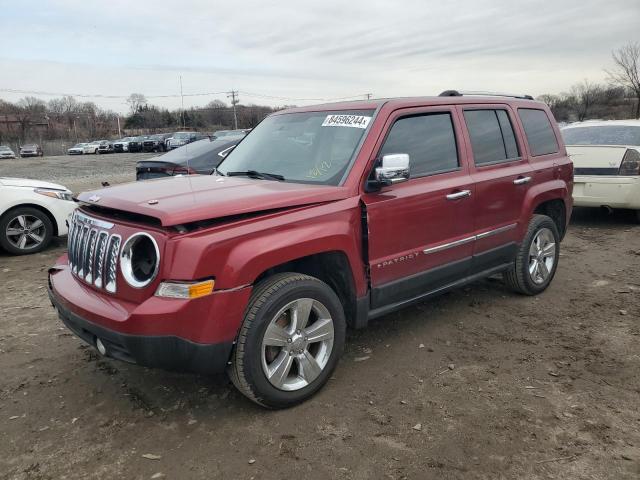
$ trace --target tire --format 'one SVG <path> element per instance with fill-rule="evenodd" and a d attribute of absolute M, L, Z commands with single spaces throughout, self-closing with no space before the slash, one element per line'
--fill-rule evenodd
<path fill-rule="evenodd" d="M 633 213 L 635 213 L 635 216 L 636 222 L 640 224 L 640 210 L 637 210 Z"/>
<path fill-rule="evenodd" d="M 335 292 L 325 283 L 311 276 L 294 273 L 283 273 L 271 276 L 257 284 L 250 298 L 228 370 L 229 376 L 238 390 L 252 401 L 262 406 L 274 409 L 291 407 L 304 401 L 314 395 L 328 380 L 338 362 L 344 347 L 346 324 L 343 308 Z M 306 327 L 296 331 L 294 310 L 298 312 L 310 312 L 300 318 L 307 318 Z M 324 334 L 323 340 L 306 342 L 314 334 L 318 336 L 321 330 Z M 287 364 L 289 369 L 279 369 L 274 366 Z M 270 369 L 276 373 L 269 378 L 266 372 Z M 269 339 L 265 338 L 268 329 L 273 333 Z M 279 376 L 277 372 L 289 372 L 284 375 Z"/>
<path fill-rule="evenodd" d="M 556 224 L 550 217 L 543 215 L 534 215 L 529 225 L 528 229 L 520 246 L 513 266 L 503 274 L 506 285 L 516 292 L 526 295 L 536 295 L 544 291 L 550 284 L 557 270 L 559 255 L 560 236 Z M 538 247 L 533 245 L 534 241 L 544 250 L 541 254 L 537 255 Z"/>
<path fill-rule="evenodd" d="M 53 225 L 49 217 L 43 211 L 30 207 L 17 207 L 5 213 L 0 219 L 0 245 L 8 252 L 15 255 L 22 255 L 36 253 L 41 251 L 49 245 L 53 236 Z M 31 234 L 27 233 L 10 235 L 10 232 L 18 229 L 22 227 L 23 223 L 27 225 L 37 225 L 37 228 L 32 227 Z M 25 240 L 24 248 L 20 246 L 23 236 Z M 42 239 L 36 242 L 36 238 Z M 18 219 L 22 217 L 22 222 Z"/>

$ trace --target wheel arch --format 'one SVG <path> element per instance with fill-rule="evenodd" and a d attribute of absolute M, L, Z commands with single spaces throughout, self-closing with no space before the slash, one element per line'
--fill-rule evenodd
<path fill-rule="evenodd" d="M 552 218 L 558 229 L 562 240 L 566 232 L 571 211 L 570 191 L 567 187 L 566 183 L 560 180 L 540 184 L 533 187 L 528 191 L 523 207 L 522 235 L 526 232 L 527 227 L 533 215 L 538 214 L 543 214 Z"/>
<path fill-rule="evenodd" d="M 325 283 L 335 292 L 343 306 L 348 323 L 355 318 L 357 309 L 357 297 L 354 276 L 348 257 L 343 251 L 334 250 L 316 253 L 293 259 L 273 266 L 260 273 L 254 280 L 253 285 L 275 274 L 287 272 L 305 274 L 317 278 Z"/>
<path fill-rule="evenodd" d="M 55 217 L 49 210 L 41 205 L 33 203 L 21 203 L 16 205 L 13 205 L 0 214 L 0 219 L 14 210 L 18 208 L 32 208 L 40 211 L 48 217 L 52 224 L 53 228 L 53 237 L 58 237 L 59 227 Z"/>

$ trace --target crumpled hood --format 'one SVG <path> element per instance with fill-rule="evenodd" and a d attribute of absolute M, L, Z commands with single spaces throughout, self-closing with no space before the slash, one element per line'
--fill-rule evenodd
<path fill-rule="evenodd" d="M 31 179 L 14 178 L 6 177 L 0 177 L 0 185 L 3 186 L 17 187 L 40 188 L 45 188 L 61 190 L 67 191 L 68 189 L 61 185 L 48 182 Z"/>
<path fill-rule="evenodd" d="M 282 208 L 286 208 L 344 199 L 350 195 L 344 187 L 320 186 L 264 180 L 257 180 L 240 177 L 227 177 L 204 175 L 192 175 L 166 178 L 125 184 L 80 194 L 77 199 L 88 204 L 159 218 L 163 226 L 171 226 L 212 219 Z"/>

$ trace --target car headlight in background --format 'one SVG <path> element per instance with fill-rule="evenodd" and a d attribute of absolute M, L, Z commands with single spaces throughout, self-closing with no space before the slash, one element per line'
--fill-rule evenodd
<path fill-rule="evenodd" d="M 120 256 L 120 261 L 121 271 L 124 278 L 129 285 L 135 288 L 141 288 L 145 287 L 151 283 L 157 275 L 159 267 L 160 257 L 158 246 L 154 238 L 148 234 L 140 232 L 135 234 L 128 238 L 123 247 Z"/>
<path fill-rule="evenodd" d="M 36 193 L 47 196 L 52 198 L 56 198 L 62 200 L 73 201 L 72 192 L 67 190 L 68 191 L 64 191 L 53 189 L 41 188 L 37 188 L 33 190 Z"/>

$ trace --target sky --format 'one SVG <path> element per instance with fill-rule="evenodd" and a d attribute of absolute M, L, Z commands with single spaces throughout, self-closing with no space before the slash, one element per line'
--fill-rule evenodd
<path fill-rule="evenodd" d="M 560 93 L 581 80 L 606 81 L 606 68 L 612 68 L 611 51 L 625 44 L 640 41 L 640 0 L 439 0 L 315 0 L 245 0 L 234 2 L 203 0 L 164 1 L 160 0 L 0 0 L 0 98 L 13 102 L 31 92 L 45 92 L 33 95 L 46 100 L 54 97 L 43 93 L 85 95 L 77 100 L 93 101 L 101 107 L 123 113 L 129 109 L 123 98 L 134 92 L 145 94 L 150 103 L 169 108 L 181 107 L 179 76 L 183 79 L 184 107 L 201 106 L 217 98 L 228 102 L 225 91 L 238 90 L 241 104 L 303 105 L 341 98 L 433 95 L 447 89 L 492 91 L 525 94 Z"/>

